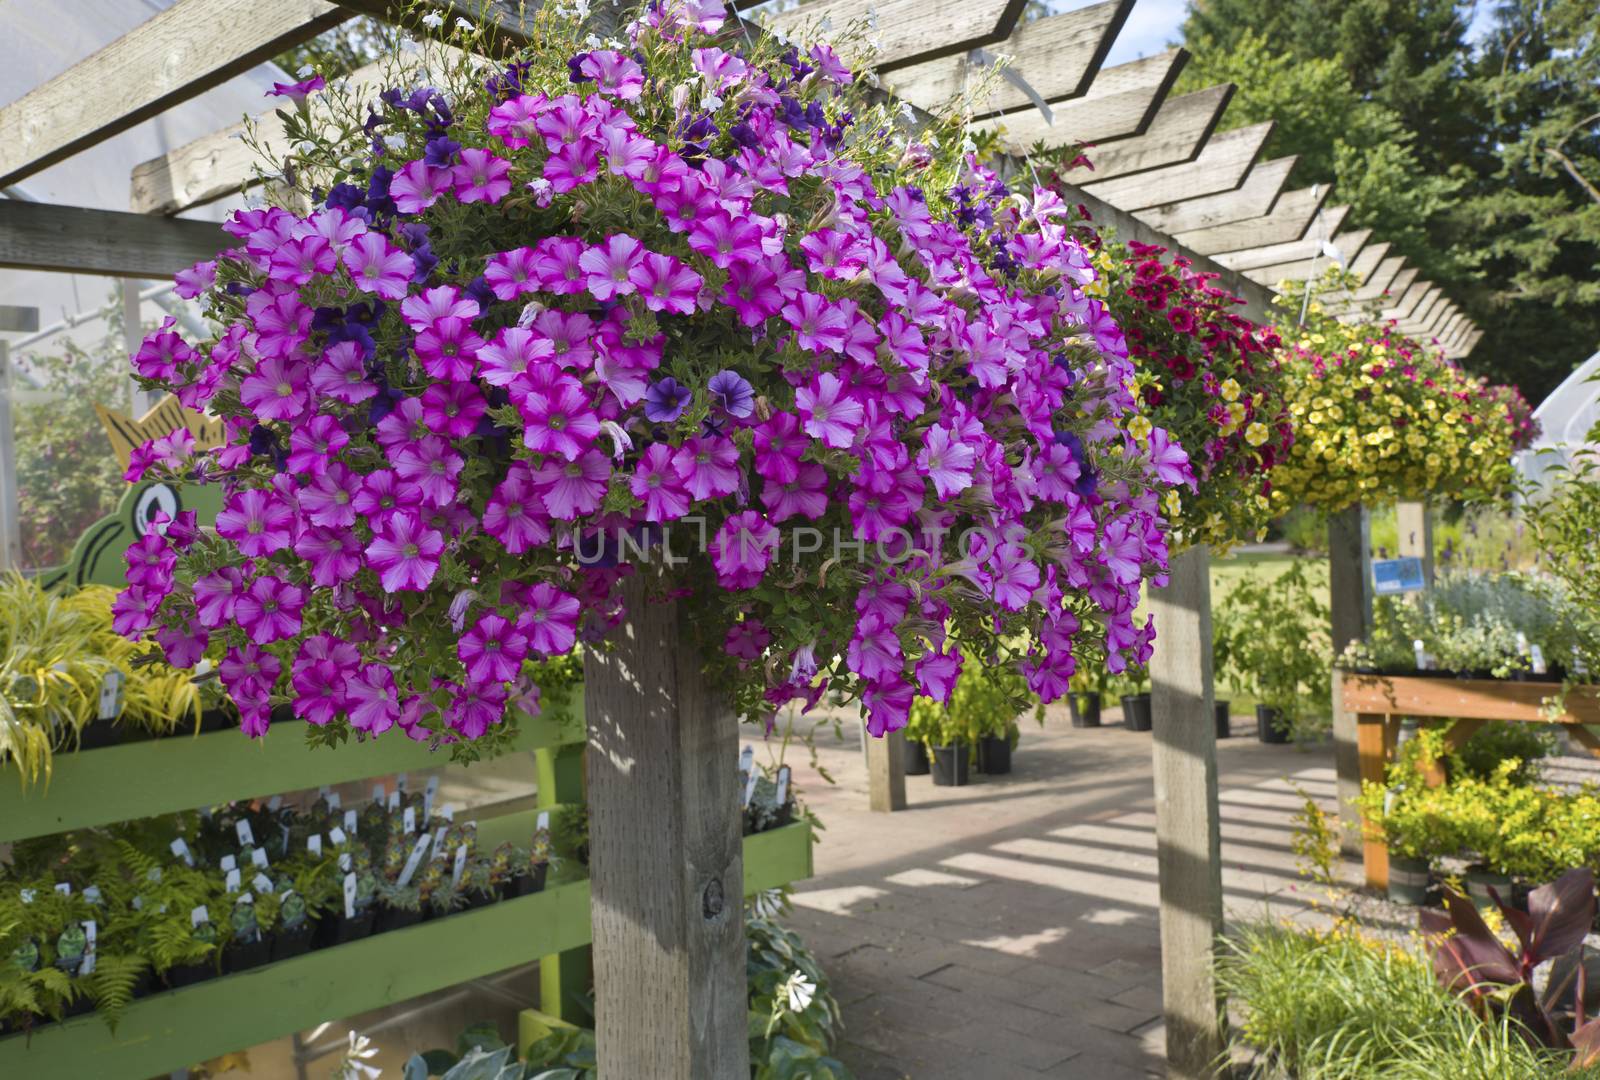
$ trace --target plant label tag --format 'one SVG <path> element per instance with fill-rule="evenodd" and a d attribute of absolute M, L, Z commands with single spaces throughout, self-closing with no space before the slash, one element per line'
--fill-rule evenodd
<path fill-rule="evenodd" d="M 94 973 L 95 968 L 97 933 L 97 925 L 95 920 L 88 920 L 81 924 L 85 933 L 85 950 L 78 973 L 80 976 Z"/>
<path fill-rule="evenodd" d="M 171 842 L 170 849 L 175 856 L 181 858 L 190 868 L 195 865 L 194 859 L 188 848 L 187 844 L 181 837 Z"/>
<path fill-rule="evenodd" d="M 386 789 L 383 784 L 373 785 L 372 794 L 372 801 L 377 804 L 383 804 L 386 798 Z"/>
<path fill-rule="evenodd" d="M 229 854 L 222 857 L 219 863 L 219 868 L 226 872 L 234 870 L 237 864 L 236 856 Z"/>
<path fill-rule="evenodd" d="M 262 848 L 257 848 L 252 851 L 252 863 L 257 867 L 263 869 L 267 867 L 269 862 L 266 850 Z"/>
<path fill-rule="evenodd" d="M 93 905 L 99 904 L 101 900 L 101 891 L 97 885 L 90 885 L 84 890 L 82 895 L 87 902 Z"/>
<path fill-rule="evenodd" d="M 407 860 L 401 874 L 397 880 L 397 885 L 402 888 L 408 885 L 414 875 L 431 840 L 431 836 L 425 833 L 417 842 Z"/>
<path fill-rule="evenodd" d="M 123 692 L 126 677 L 120 670 L 113 670 L 106 673 L 100 683 L 97 718 L 101 720 L 113 720 L 120 714 L 122 708 Z"/>
<path fill-rule="evenodd" d="M 741 773 L 748 773 L 753 765 L 753 747 L 747 746 L 741 750 L 739 761 L 739 768 Z"/>
<path fill-rule="evenodd" d="M 408 805 L 405 809 L 403 815 L 403 829 L 405 833 L 410 834 L 416 832 L 416 818 L 415 807 Z"/>
<path fill-rule="evenodd" d="M 64 882 L 55 884 L 54 890 L 65 896 L 70 896 L 72 892 L 71 883 Z"/>
<path fill-rule="evenodd" d="M 344 812 L 344 829 L 347 834 L 354 835 L 358 834 L 358 817 L 355 809 L 351 809 Z"/>
<path fill-rule="evenodd" d="M 452 888 L 458 887 L 464 873 L 468 851 L 467 846 L 463 844 L 456 851 L 452 873 Z"/>
<path fill-rule="evenodd" d="M 396 778 L 396 789 L 397 793 L 402 793 L 407 789 L 408 783 L 408 773 L 399 773 Z"/>
<path fill-rule="evenodd" d="M 282 795 L 275 795 L 268 800 L 267 808 L 270 813 L 276 814 L 282 805 Z"/>
<path fill-rule="evenodd" d="M 342 799 L 339 793 L 332 792 L 328 795 L 327 799 L 330 810 L 337 812 L 342 808 Z"/>
<path fill-rule="evenodd" d="M 791 773 L 790 766 L 784 765 L 779 768 L 777 776 L 775 800 L 777 807 L 781 808 L 786 805 Z"/>
<path fill-rule="evenodd" d="M 1543 675 L 1547 674 L 1547 664 L 1541 648 L 1539 644 L 1536 643 L 1531 646 L 1531 663 L 1533 674 Z"/>
<path fill-rule="evenodd" d="M 392 813 L 400 807 L 400 791 L 398 790 L 389 793 L 387 800 L 387 810 Z"/>
<path fill-rule="evenodd" d="M 24 904 L 29 904 L 33 903 L 36 896 L 36 890 L 32 889 L 22 889 L 19 893 L 20 900 Z"/>
<path fill-rule="evenodd" d="M 448 826 L 442 825 L 435 830 L 432 842 L 435 850 L 436 857 L 442 856 L 444 843 Z"/>
<path fill-rule="evenodd" d="M 321 857 L 323 844 L 321 834 L 315 834 L 308 837 L 307 842 L 307 849 L 312 855 Z"/>
<path fill-rule="evenodd" d="M 336 826 L 330 830 L 329 835 L 330 839 L 335 846 L 342 846 L 346 843 L 347 835 L 342 828 Z"/>
<path fill-rule="evenodd" d="M 343 892 L 345 917 L 349 919 L 355 918 L 355 904 L 357 893 L 357 881 L 355 873 L 346 873 L 343 882 Z"/>
<path fill-rule="evenodd" d="M 252 881 L 253 888 L 257 891 L 266 894 L 270 894 L 273 887 L 271 880 L 265 874 L 256 874 Z"/>
<path fill-rule="evenodd" d="M 753 771 L 748 776 L 741 802 L 742 807 L 747 808 L 750 806 L 759 774 Z"/>
<path fill-rule="evenodd" d="M 318 788 L 319 794 L 319 798 L 326 800 L 331 790 L 330 786 L 323 785 Z"/>
<path fill-rule="evenodd" d="M 254 846 L 255 842 L 250 824 L 248 820 L 242 819 L 236 822 L 236 832 L 241 846 Z"/>
<path fill-rule="evenodd" d="M 232 893 L 238 891 L 241 886 L 241 873 L 239 869 L 236 868 L 228 870 L 225 881 L 225 892 Z"/>
<path fill-rule="evenodd" d="M 351 855 L 347 852 L 341 852 L 338 857 L 338 866 L 340 870 L 348 872 L 352 869 L 352 864 Z"/>
<path fill-rule="evenodd" d="M 540 811 L 536 819 L 536 830 L 541 831 L 547 831 L 549 828 L 549 811 Z"/>
<path fill-rule="evenodd" d="M 148 881 L 152 883 L 159 883 L 162 879 L 162 872 L 160 867 L 152 867 L 148 872 L 146 876 Z"/>
<path fill-rule="evenodd" d="M 196 927 L 209 922 L 208 908 L 204 905 L 200 905 L 191 910 L 191 926 Z"/>
<path fill-rule="evenodd" d="M 441 815 L 446 822 L 454 823 L 456 809 L 453 804 L 446 804 L 441 811 Z"/>

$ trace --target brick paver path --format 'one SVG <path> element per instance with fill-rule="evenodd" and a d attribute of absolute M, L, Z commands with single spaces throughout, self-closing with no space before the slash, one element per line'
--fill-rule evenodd
<path fill-rule="evenodd" d="M 1111 723 L 1099 730 L 1071 729 L 1064 714 L 1050 716 L 1043 730 L 1028 721 L 1009 777 L 979 778 L 964 788 L 935 788 L 928 777 L 908 777 L 909 810 L 891 815 L 867 812 L 865 770 L 855 723 L 816 731 L 817 760 L 839 783 L 830 786 L 813 772 L 804 747 L 791 745 L 787 759 L 826 829 L 816 853 L 816 876 L 797 887 L 791 924 L 819 954 L 841 1002 L 848 1031 L 841 1056 L 862 1080 L 1070 1077 L 1105 1080 L 1160 1074 L 1163 1050 L 1150 737 Z M 1330 749 L 1262 746 L 1243 717 L 1235 717 L 1236 737 L 1219 743 L 1225 899 L 1230 919 L 1301 913 L 1312 896 L 1293 868 L 1290 816 L 1300 805 L 1296 784 L 1331 809 L 1335 798 Z"/>

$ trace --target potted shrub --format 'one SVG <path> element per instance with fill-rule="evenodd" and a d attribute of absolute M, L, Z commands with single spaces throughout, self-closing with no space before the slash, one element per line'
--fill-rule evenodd
<path fill-rule="evenodd" d="M 1153 727 L 1152 703 L 1147 669 L 1141 665 L 1129 665 L 1126 671 L 1115 677 L 1114 684 L 1123 712 L 1124 725 L 1128 730 L 1138 732 L 1149 732 Z"/>
<path fill-rule="evenodd" d="M 939 711 L 932 699 L 920 698 L 914 702 L 909 714 L 907 725 L 903 730 L 904 760 L 904 771 L 907 776 L 929 775 L 931 754 L 930 745 L 936 736 L 939 719 Z"/>
<path fill-rule="evenodd" d="M 1084 669 L 1077 672 L 1071 677 L 1068 698 L 1069 717 L 1072 726 L 1079 728 L 1095 728 L 1101 726 L 1101 710 L 1106 681 L 1105 670 L 1097 665 L 1086 665 Z"/>
<path fill-rule="evenodd" d="M 257 910 L 253 894 L 244 894 L 235 900 L 229 918 L 229 939 L 223 949 L 224 968 L 230 973 L 242 971 L 267 963 L 271 955 L 271 942 L 264 932 L 261 915 Z"/>
<path fill-rule="evenodd" d="M 1214 650 L 1224 658 L 1227 683 L 1236 690 L 1252 693 L 1257 699 L 1258 737 L 1264 742 L 1309 741 L 1324 735 L 1330 718 L 1331 684 L 1331 649 L 1328 643 L 1328 610 L 1314 588 L 1306 563 L 1298 560 L 1273 579 L 1253 573 L 1238 581 L 1217 608 L 1214 623 Z"/>

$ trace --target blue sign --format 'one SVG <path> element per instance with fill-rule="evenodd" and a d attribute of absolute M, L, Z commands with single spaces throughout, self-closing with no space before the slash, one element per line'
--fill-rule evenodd
<path fill-rule="evenodd" d="M 1423 575 L 1422 560 L 1418 557 L 1403 557 L 1394 559 L 1372 561 L 1375 595 L 1389 595 L 1423 590 L 1425 586 Z"/>

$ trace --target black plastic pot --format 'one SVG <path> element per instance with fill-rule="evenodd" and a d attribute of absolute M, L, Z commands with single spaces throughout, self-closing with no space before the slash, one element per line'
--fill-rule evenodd
<path fill-rule="evenodd" d="M 370 909 L 351 919 L 342 915 L 332 918 L 324 918 L 318 925 L 317 946 L 322 947 L 341 944 L 367 937 L 373 932 L 376 912 Z"/>
<path fill-rule="evenodd" d="M 169 986 L 175 989 L 197 984 L 215 978 L 218 973 L 214 963 L 207 961 L 199 963 L 172 966 L 166 973 L 166 981 Z"/>
<path fill-rule="evenodd" d="M 1231 738 L 1231 727 L 1230 700 L 1216 700 L 1214 704 L 1215 734 L 1216 739 Z"/>
<path fill-rule="evenodd" d="M 87 993 L 79 993 L 63 1011 L 63 1020 L 87 1014 L 93 1011 L 95 1007 L 93 1000 Z"/>
<path fill-rule="evenodd" d="M 1409 859 L 1391 855 L 1389 862 L 1388 898 L 1395 903 L 1407 906 L 1420 906 L 1426 903 L 1430 880 L 1428 860 L 1424 859 Z"/>
<path fill-rule="evenodd" d="M 382 913 L 381 924 L 375 928 L 375 932 L 380 932 L 384 933 L 409 927 L 422 922 L 424 918 L 424 912 L 421 908 L 412 910 L 396 908 L 385 908 Z"/>
<path fill-rule="evenodd" d="M 199 729 L 201 733 L 234 729 L 238 727 L 238 720 L 237 713 L 231 709 L 216 708 L 203 711 L 201 715 Z"/>
<path fill-rule="evenodd" d="M 238 941 L 230 942 L 223 950 L 224 969 L 228 974 L 247 970 L 264 965 L 270 961 L 272 953 L 272 942 L 268 937 L 258 934 L 255 940 L 242 942 Z"/>
<path fill-rule="evenodd" d="M 930 771 L 928 756 L 925 745 L 919 741 L 907 739 L 903 741 L 903 758 L 905 775 L 912 776 L 928 775 Z"/>
<path fill-rule="evenodd" d="M 1101 726 L 1101 718 L 1102 696 L 1096 692 L 1075 692 L 1068 695 L 1068 703 L 1071 726 L 1079 728 L 1095 728 Z"/>
<path fill-rule="evenodd" d="M 1152 716 L 1151 693 L 1145 692 L 1138 694 L 1121 696 L 1125 727 L 1129 730 L 1139 732 L 1149 732 L 1152 727 Z"/>
<path fill-rule="evenodd" d="M 1259 742 L 1273 744 L 1283 744 L 1289 741 L 1287 730 L 1282 726 L 1282 714 L 1280 708 L 1264 705 L 1256 705 L 1256 713 Z"/>
<path fill-rule="evenodd" d="M 95 720 L 84 726 L 78 733 L 78 750 L 88 750 L 117 745 L 122 741 L 120 729 L 113 720 Z"/>
<path fill-rule="evenodd" d="M 465 904 L 460 910 L 474 910 L 492 905 L 500 899 L 499 894 L 493 890 L 481 890 L 473 889 L 466 892 L 464 896 Z"/>
<path fill-rule="evenodd" d="M 286 959 L 304 954 L 310 950 L 316 929 L 315 924 L 308 920 L 293 929 L 280 928 L 273 939 L 272 956 L 273 961 Z"/>
<path fill-rule="evenodd" d="M 1008 738 L 1004 737 L 982 736 L 977 745 L 978 771 L 988 775 L 1002 775 L 1011 773 L 1011 746 Z"/>
<path fill-rule="evenodd" d="M 933 782 L 936 786 L 966 786 L 969 780 L 969 750 L 965 744 L 958 743 L 946 746 L 932 746 L 932 767 L 931 771 Z"/>

